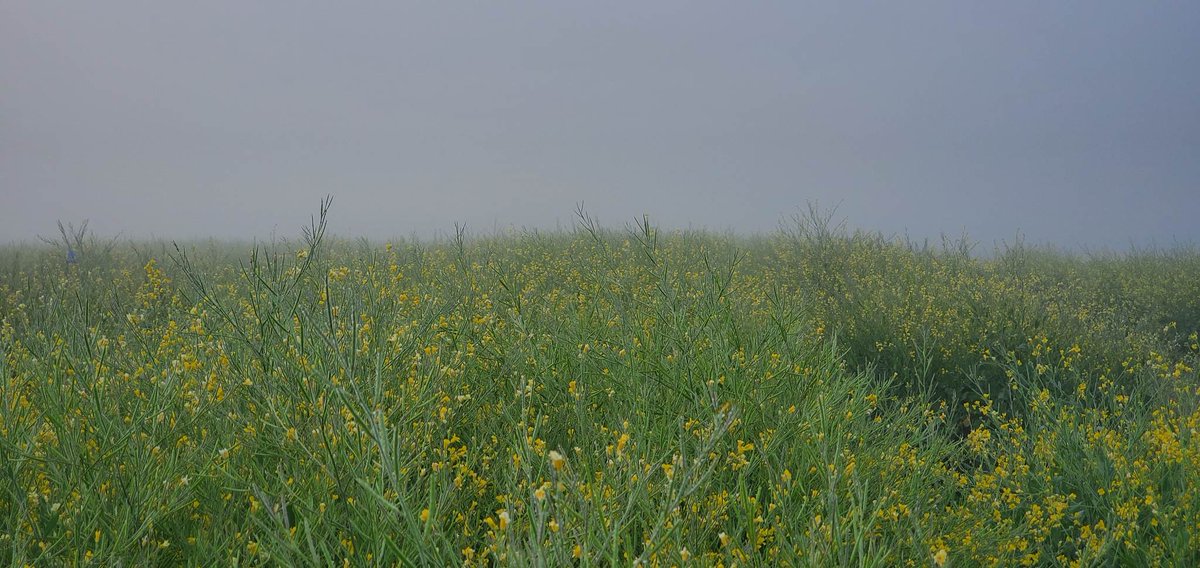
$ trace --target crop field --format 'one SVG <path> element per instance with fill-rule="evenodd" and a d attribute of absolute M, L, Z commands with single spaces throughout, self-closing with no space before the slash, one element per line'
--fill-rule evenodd
<path fill-rule="evenodd" d="M 659 230 L 648 222 L 605 228 L 583 215 L 572 230 L 377 242 L 326 236 L 324 213 L 296 238 L 265 243 L 88 241 L 69 265 L 59 247 L 26 245 L 0 247 L 0 563 L 16 566 L 268 565 L 301 566 L 1200 566 L 1200 252 L 1186 247 L 1088 255 L 1014 244 L 976 255 L 961 241 L 930 246 L 839 229 L 814 213 L 761 236 Z"/>

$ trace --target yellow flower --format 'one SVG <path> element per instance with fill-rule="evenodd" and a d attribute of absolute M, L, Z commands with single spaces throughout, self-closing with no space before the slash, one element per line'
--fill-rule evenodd
<path fill-rule="evenodd" d="M 421 511 L 420 515 L 420 519 L 423 523 L 428 522 L 430 515 L 430 511 L 427 507 Z"/>
<path fill-rule="evenodd" d="M 940 567 L 946 564 L 948 557 L 948 552 L 946 548 L 942 548 L 933 554 L 933 561 L 935 565 Z"/>
<path fill-rule="evenodd" d="M 554 470 L 558 471 L 562 469 L 565 465 L 565 459 L 563 455 L 556 451 L 552 450 L 548 453 L 549 460 Z"/>

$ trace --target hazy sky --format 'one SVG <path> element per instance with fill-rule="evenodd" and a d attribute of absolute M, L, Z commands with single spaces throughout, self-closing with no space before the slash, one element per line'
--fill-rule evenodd
<path fill-rule="evenodd" d="M 569 225 L 579 201 L 603 223 L 617 227 L 644 213 L 664 226 L 766 231 L 810 201 L 834 205 L 851 226 L 922 236 L 964 231 L 986 244 L 1022 231 L 1030 241 L 1119 246 L 1130 242 L 1200 241 L 1200 2 L 944 2 L 812 3 L 672 2 L 584 3 L 18 2 L 0 0 L 0 242 L 55 233 L 54 221 L 88 219 L 100 233 L 166 237 L 296 235 L 326 193 L 335 196 L 331 230 L 343 235 L 432 235 L 459 222 L 480 233 L 499 227 Z"/>

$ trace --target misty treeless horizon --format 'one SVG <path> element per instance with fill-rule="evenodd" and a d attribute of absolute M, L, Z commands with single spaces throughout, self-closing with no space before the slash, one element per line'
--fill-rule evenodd
<path fill-rule="evenodd" d="M 569 227 L 580 203 L 604 225 L 618 227 L 644 214 L 661 226 L 766 233 L 811 202 L 836 211 L 848 226 L 923 239 L 964 233 L 985 245 L 1022 234 L 1028 241 L 1095 247 L 1196 241 L 1200 234 L 1200 77 L 1191 61 L 1200 50 L 1200 6 L 1117 3 L 966 5 L 942 1 L 889 6 L 849 3 L 736 6 L 708 2 L 573 6 L 537 2 L 519 7 L 424 5 L 300 6 L 279 2 L 174 6 L 147 3 L 62 4 L 7 2 L 0 9 L 0 243 L 56 234 L 55 220 L 89 223 L 98 234 L 134 237 L 238 239 L 297 233 L 326 194 L 335 196 L 330 228 L 336 235 L 377 237 L 445 235 L 457 222 L 481 233 L 511 227 Z"/>

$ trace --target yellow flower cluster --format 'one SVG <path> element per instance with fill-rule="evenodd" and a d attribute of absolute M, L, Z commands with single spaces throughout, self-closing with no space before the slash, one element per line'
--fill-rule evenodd
<path fill-rule="evenodd" d="M 80 270 L 12 257 L 0 281 L 0 436 L 6 481 L 0 489 L 0 556 L 16 564 L 126 565 L 171 564 L 514 566 L 518 565 L 756 566 L 763 565 L 1191 565 L 1200 547 L 1200 388 L 1195 298 L 1153 278 L 1174 276 L 1181 287 L 1200 280 L 1195 259 L 1081 259 L 1022 250 L 982 260 L 948 251 L 933 252 L 867 235 L 829 237 L 809 230 L 751 239 L 681 231 L 666 234 L 646 225 L 629 231 L 499 235 L 461 243 L 370 244 L 315 239 L 299 251 L 255 250 L 247 260 L 230 248 L 135 247 Z"/>

